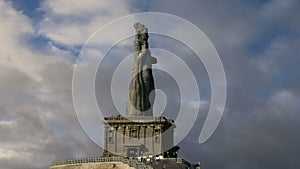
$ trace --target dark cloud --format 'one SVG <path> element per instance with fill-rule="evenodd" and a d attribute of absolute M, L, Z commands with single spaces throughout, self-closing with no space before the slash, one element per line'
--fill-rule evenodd
<path fill-rule="evenodd" d="M 6 72 L 0 76 L 7 81 L 1 84 L 0 90 L 3 97 L 0 104 L 3 109 L 1 112 L 0 133 L 3 137 L 0 140 L 1 145 L 0 154 L 1 167 L 6 168 L 47 168 L 51 161 L 60 159 L 78 157 L 85 155 L 88 156 L 97 156 L 101 154 L 101 149 L 92 142 L 88 138 L 81 128 L 74 111 L 72 107 L 71 86 L 71 81 L 72 69 L 71 64 L 64 61 L 57 61 L 45 66 L 41 74 L 43 77 L 47 77 L 41 82 L 35 82 L 25 74 L 12 68 L 6 67 L 1 67 L 1 72 Z"/>
<path fill-rule="evenodd" d="M 182 156 L 194 162 L 201 161 L 204 168 L 293 168 L 300 165 L 295 157 L 299 156 L 299 136 L 295 133 L 299 125 L 299 107 L 296 103 L 299 98 L 299 77 L 299 70 L 298 64 L 299 49 L 295 46 L 299 45 L 299 35 L 295 28 L 296 21 L 295 17 L 300 5 L 297 1 L 271 1 L 263 2 L 253 1 L 249 2 L 241 1 L 200 1 L 189 3 L 164 1 L 159 3 L 153 2 L 152 10 L 172 13 L 191 21 L 204 31 L 213 42 L 219 54 L 224 65 L 228 83 L 228 90 L 226 110 L 220 125 L 212 137 L 204 144 L 198 144 L 198 138 L 205 116 L 205 110 L 201 111 L 197 123 L 186 139 L 180 143 Z M 249 49 L 250 43 L 261 43 L 257 46 Z M 179 4 L 167 7 L 170 3 Z"/>

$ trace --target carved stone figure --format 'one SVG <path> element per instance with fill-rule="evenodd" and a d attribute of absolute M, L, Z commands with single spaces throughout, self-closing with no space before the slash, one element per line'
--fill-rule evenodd
<path fill-rule="evenodd" d="M 152 57 L 150 52 L 148 48 L 148 30 L 143 24 L 139 23 L 135 23 L 134 28 L 136 29 L 136 33 L 134 43 L 134 63 L 132 69 L 132 77 L 131 86 L 129 92 L 129 101 L 127 104 L 126 112 L 127 116 L 153 116 L 152 107 L 155 96 L 154 90 L 155 86 L 154 85 L 154 81 L 152 73 L 152 64 L 155 64 L 157 62 L 156 58 Z"/>

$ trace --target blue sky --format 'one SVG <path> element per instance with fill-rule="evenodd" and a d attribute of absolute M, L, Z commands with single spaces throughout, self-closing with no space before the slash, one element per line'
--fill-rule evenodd
<path fill-rule="evenodd" d="M 184 140 L 179 143 L 181 156 L 192 162 L 201 162 L 204 168 L 223 168 L 227 169 L 254 168 L 272 169 L 277 168 L 299 168 L 300 137 L 297 130 L 299 128 L 300 74 L 299 62 L 300 28 L 299 20 L 300 12 L 300 2 L 296 0 L 230 0 L 226 1 L 214 0 L 166 0 L 156 1 L 112 0 L 102 1 L 88 0 L 84 1 L 76 0 L 30 0 L 0 0 L 0 33 L 1 39 L 0 52 L 0 95 L 0 134 L 0 166 L 6 169 L 28 168 L 35 169 L 48 168 L 50 160 L 101 155 L 101 150 L 83 131 L 78 121 L 72 102 L 72 77 L 74 64 L 82 47 L 91 35 L 100 27 L 117 18 L 137 12 L 162 12 L 172 14 L 188 20 L 202 30 L 213 43 L 223 64 L 227 80 L 227 99 L 223 117 L 216 131 L 208 141 L 203 144 L 198 144 L 198 138 L 210 104 L 210 89 L 207 72 L 201 62 L 193 60 L 193 53 L 182 44 L 173 39 L 155 35 L 150 36 L 150 46 L 166 49 L 180 56 L 194 68 L 200 88 L 202 106 L 195 124 Z M 112 50 L 109 56 L 117 58 L 106 61 L 110 66 L 107 74 L 97 74 L 96 85 L 96 93 L 99 97 L 109 89 L 102 85 L 109 81 L 110 73 L 123 54 L 130 54 L 132 42 L 130 38 Z M 100 100 L 97 101 L 105 105 L 104 109 L 108 112 L 116 110 L 108 102 Z M 171 93 L 173 88 L 168 89 L 159 80 L 159 74 L 157 74 L 157 86 L 166 89 L 166 93 Z M 169 112 L 176 111 L 169 107 L 166 116 L 177 117 Z M 109 40 L 113 32 L 102 38 Z M 171 99 L 171 103 L 177 103 Z"/>

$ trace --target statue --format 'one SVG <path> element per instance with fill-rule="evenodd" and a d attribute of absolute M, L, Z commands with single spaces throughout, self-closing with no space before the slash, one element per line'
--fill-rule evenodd
<path fill-rule="evenodd" d="M 152 57 L 150 52 L 148 48 L 148 30 L 143 24 L 139 23 L 135 23 L 134 28 L 136 29 L 136 33 L 134 43 L 134 63 L 132 69 L 132 79 L 130 88 L 129 93 L 129 101 L 127 104 L 126 112 L 127 116 L 153 116 L 152 107 L 155 97 L 154 88 L 154 81 L 152 73 L 152 64 L 156 64 L 157 61 L 156 58 Z M 151 97 L 149 96 L 151 92 Z"/>

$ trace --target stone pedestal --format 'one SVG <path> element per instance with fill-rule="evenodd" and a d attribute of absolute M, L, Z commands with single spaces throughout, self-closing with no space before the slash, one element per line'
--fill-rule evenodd
<path fill-rule="evenodd" d="M 162 155 L 166 151 L 173 147 L 173 134 L 175 126 L 174 122 L 163 117 L 145 116 L 121 117 L 123 116 L 111 116 L 109 117 L 105 117 L 105 148 L 106 150 L 104 154 L 106 156 L 118 156 L 135 157 L 151 155 Z"/>

